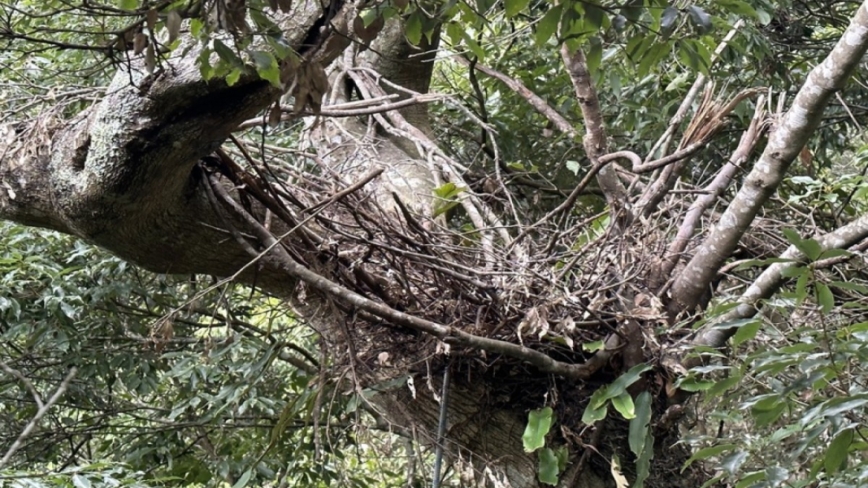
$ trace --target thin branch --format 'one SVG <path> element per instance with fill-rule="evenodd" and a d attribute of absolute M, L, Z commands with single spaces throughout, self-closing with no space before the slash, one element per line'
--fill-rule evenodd
<path fill-rule="evenodd" d="M 477 70 L 504 83 L 510 89 L 524 99 L 535 109 L 548 120 L 559 130 L 565 134 L 573 138 L 577 137 L 578 133 L 569 121 L 552 107 L 541 97 L 537 95 L 516 79 L 510 77 L 492 68 L 482 65 L 477 62 L 472 66 Z M 455 56 L 452 59 L 467 67 L 471 66 L 470 61 L 463 57 Z"/>
<path fill-rule="evenodd" d="M 6 453 L 0 461 L 0 471 L 6 465 L 14 454 L 19 450 L 22 445 L 24 440 L 30 435 L 40 420 L 61 397 L 65 392 L 77 372 L 77 368 L 72 367 L 52 396 L 43 405 L 41 400 L 36 403 L 40 406 L 37 412 L 23 430 L 16 440 L 9 448 Z"/>

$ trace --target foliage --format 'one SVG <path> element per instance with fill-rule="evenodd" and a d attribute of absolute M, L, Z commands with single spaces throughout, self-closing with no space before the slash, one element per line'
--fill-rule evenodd
<path fill-rule="evenodd" d="M 234 486 L 280 482 L 295 486 L 390 486 L 402 482 L 403 469 L 416 463 L 410 442 L 408 460 L 377 457 L 398 442 L 364 410 L 365 401 L 330 366 L 328 348 L 278 300 L 244 287 L 199 276 L 179 278 L 145 272 L 75 240 L 9 225 L 0 228 L 0 358 L 43 393 L 55 390 L 72 367 L 78 372 L 59 404 L 27 440 L 4 477 L 32 476 L 36 483 L 82 487 L 177 483 Z M 705 75 L 717 83 L 710 95 L 722 101 L 747 88 L 767 87 L 784 101 L 843 30 L 854 6 L 844 2 L 752 1 L 541 1 L 411 2 L 394 0 L 364 4 L 355 25 L 357 37 L 369 44 L 387 19 L 403 19 L 406 38 L 415 45 L 433 41 L 442 30 L 444 50 L 462 59 L 439 61 L 433 87 L 459 101 L 432 108 L 438 140 L 450 155 L 466 164 L 468 189 L 449 181 L 435 188 L 435 214 L 467 226 L 460 202 L 470 192 L 494 197 L 509 185 L 511 206 L 538 218 L 559 205 L 591 166 L 576 137 L 560 133 L 515 90 L 473 68 L 487 65 L 529 88 L 578 129 L 584 125 L 556 46 L 583 47 L 613 147 L 649 153 L 697 77 Z M 807 257 L 787 269 L 785 290 L 764 302 L 766 316 L 716 325 L 733 330 L 732 353 L 697 351 L 716 358 L 660 388 L 700 394 L 686 443 L 695 449 L 689 461 L 716 470 L 716 480 L 739 486 L 857 486 L 866 484 L 865 359 L 868 325 L 864 300 L 868 287 L 861 257 L 842 251 L 822 251 L 810 234 L 828 231 L 867 211 L 866 150 L 857 138 L 868 110 L 866 82 L 850 83 L 805 150 L 805 155 L 754 229 L 763 245 L 721 279 L 721 289 L 742 290 L 790 244 Z M 252 1 L 240 19 L 209 23 L 206 2 L 144 2 L 124 0 L 111 4 L 17 1 L 1 19 L 2 122 L 51 110 L 71 118 L 97 98 L 112 69 L 140 53 L 153 74 L 174 57 L 199 48 L 198 66 L 203 79 L 239 83 L 243 77 L 258 77 L 287 92 L 299 113 L 307 102 L 282 69 L 302 62 L 274 20 L 287 11 L 285 2 Z M 634 395 L 630 389 L 655 365 L 639 364 L 599 386 L 583 408 L 582 423 L 590 427 L 607 418 L 610 404 L 626 422 L 635 487 L 648 477 L 655 444 L 654 401 L 648 391 Z M 713 143 L 698 152 L 682 180 L 691 192 L 708 183 L 728 159 L 753 111 L 747 102 L 734 108 Z M 539 481 L 555 485 L 566 468 L 567 448 L 553 448 L 553 409 L 531 408 L 522 441 L 526 452 L 537 452 Z M 38 410 L 25 381 L 5 375 L 0 386 L 0 439 L 10 445 Z M 600 242 L 613 221 L 598 188 L 588 189 L 570 218 L 588 224 L 569 246 L 578 254 Z M 718 294 L 694 327 L 713 322 L 736 304 L 738 292 Z M 297 127 L 261 136 L 259 144 L 296 142 Z M 37 20 L 51 13 L 62 29 L 48 29 Z M 730 29 L 735 35 L 718 55 L 713 52 Z M 604 351 L 603 341 L 585 344 L 589 352 Z M 539 333 L 540 343 L 557 335 L 546 329 Z M 781 222 L 810 222 L 784 231 Z M 503 210 L 507 223 L 520 220 Z M 276 165 L 295 162 L 281 156 Z"/>
<path fill-rule="evenodd" d="M 348 421 L 360 418 L 346 409 L 343 395 L 334 396 L 337 385 L 316 382 L 316 355 L 305 350 L 315 346 L 309 333 L 274 299 L 250 294 L 248 289 L 199 277 L 176 279 L 144 272 L 85 244 L 57 235 L 3 224 L 0 241 L 0 359 L 23 375 L 40 391 L 53 391 L 71 367 L 78 372 L 59 404 L 22 447 L 10 468 L 37 474 L 35 480 L 48 485 L 105 486 L 143 482 L 151 485 L 178 482 L 214 485 L 220 480 L 239 486 L 283 478 L 292 486 L 373 486 L 395 476 L 393 463 L 366 456 L 389 439 Z M 0 386 L 0 444 L 10 446 L 36 411 L 33 399 L 23 383 L 7 375 Z M 17 471 L 5 471 L 3 477 L 21 476 Z"/>

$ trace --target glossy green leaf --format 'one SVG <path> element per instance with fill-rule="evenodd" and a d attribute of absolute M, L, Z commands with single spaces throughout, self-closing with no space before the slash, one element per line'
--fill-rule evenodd
<path fill-rule="evenodd" d="M 423 31 L 422 28 L 422 21 L 421 16 L 425 14 L 417 10 L 412 13 L 407 19 L 404 25 L 405 35 L 410 43 L 417 46 L 421 43 Z"/>
<path fill-rule="evenodd" d="M 235 483 L 231 488 L 244 488 L 249 482 L 253 474 L 253 469 L 247 469 L 242 475 Z"/>
<path fill-rule="evenodd" d="M 560 4 L 549 9 L 538 23 L 536 24 L 535 41 L 538 46 L 546 43 L 556 31 L 561 17 L 563 6 Z"/>
<path fill-rule="evenodd" d="M 660 27 L 661 35 L 665 38 L 671 35 L 677 25 L 676 21 L 678 20 L 679 14 L 678 9 L 672 6 L 667 6 L 664 10 L 660 20 Z"/>
<path fill-rule="evenodd" d="M 682 472 L 695 461 L 699 461 L 714 457 L 730 451 L 736 448 L 736 445 L 732 444 L 720 444 L 720 445 L 708 447 L 697 451 L 687 460 L 682 468 Z"/>
<path fill-rule="evenodd" d="M 631 450 L 635 455 L 639 456 L 646 447 L 654 445 L 649 444 L 650 436 L 649 426 L 651 418 L 651 403 L 652 399 L 649 392 L 644 391 L 637 396 L 635 403 L 635 417 L 629 422 L 628 441 Z"/>
<path fill-rule="evenodd" d="M 548 433 L 553 423 L 553 411 L 551 407 L 543 407 L 545 408 L 530 411 L 528 414 L 528 421 L 524 432 L 522 436 L 523 445 L 526 452 L 533 452 L 545 445 L 545 437 Z"/>
<path fill-rule="evenodd" d="M 504 0 L 505 10 L 507 17 L 514 17 L 527 8 L 530 0 Z"/>
<path fill-rule="evenodd" d="M 701 34 L 705 34 L 711 31 L 713 26 L 712 25 L 711 17 L 703 8 L 696 5 L 691 5 L 687 7 L 688 15 L 691 21 Z"/>
<path fill-rule="evenodd" d="M 815 283 L 816 298 L 817 302 L 820 306 L 823 313 L 828 314 L 831 312 L 835 304 L 835 299 L 829 287 L 823 283 Z"/>
<path fill-rule="evenodd" d="M 846 429 L 837 435 L 830 444 L 826 452 L 823 462 L 825 469 L 828 474 L 834 474 L 845 466 L 848 456 L 849 449 L 854 437 L 854 429 Z"/>
<path fill-rule="evenodd" d="M 738 328 L 738 329 L 732 338 L 733 347 L 737 347 L 745 343 L 754 339 L 762 326 L 762 319 L 755 319 Z"/>
<path fill-rule="evenodd" d="M 635 406 L 632 397 L 627 391 L 618 396 L 611 399 L 612 404 L 616 411 L 618 411 L 627 420 L 635 418 Z"/>
<path fill-rule="evenodd" d="M 552 485 L 557 485 L 559 480 L 559 463 L 558 458 L 555 453 L 551 448 L 544 448 L 538 452 L 539 465 L 538 470 L 538 480 L 542 483 Z"/>
<path fill-rule="evenodd" d="M 250 52 L 252 58 L 258 74 L 261 78 L 267 80 L 274 86 L 278 88 L 282 87 L 280 80 L 280 72 L 277 60 L 271 53 L 262 51 L 255 50 Z"/>
<path fill-rule="evenodd" d="M 810 261 L 814 261 L 818 259 L 822 251 L 821 247 L 817 241 L 813 239 L 802 239 L 796 230 L 787 228 L 782 231 L 786 239 L 808 258 Z"/>

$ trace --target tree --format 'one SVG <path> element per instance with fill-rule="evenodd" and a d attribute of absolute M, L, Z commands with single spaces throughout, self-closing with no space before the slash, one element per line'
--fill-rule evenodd
<path fill-rule="evenodd" d="M 857 125 L 864 109 L 847 106 L 839 95 L 868 47 L 868 6 L 723 2 L 718 7 L 664 2 L 498 2 L 456 3 L 238 2 L 18 3 L 4 8 L 1 36 L 7 43 L 8 86 L 27 94 L 29 82 L 53 83 L 30 58 L 51 49 L 62 54 L 38 58 L 101 74 L 116 69 L 107 88 L 51 94 L 58 102 L 35 113 L 31 102 L 12 101 L 17 118 L 6 126 L 0 153 L 0 218 L 72 235 L 156 273 L 229 277 L 286 301 L 318 333 L 333 374 L 344 370 L 364 407 L 403 434 L 424 435 L 446 447 L 447 459 L 474 467 L 477 483 L 498 486 L 623 486 L 617 463 L 635 485 L 698 486 L 708 477 L 698 463 L 673 476 L 692 453 L 676 442 L 689 393 L 731 383 L 714 375 L 730 368 L 713 360 L 734 334 L 739 345 L 758 333 L 757 311 L 796 277 L 795 304 L 813 303 L 828 318 L 854 275 L 849 248 L 863 248 L 868 229 L 858 184 L 844 200 L 809 212 L 813 225 L 784 232 L 798 206 L 775 203 L 775 196 L 799 192 L 781 185 L 797 158 L 812 172 L 832 163 L 825 151 L 853 149 L 847 138 L 810 140 L 824 121 Z M 845 461 L 857 430 L 827 421 L 818 432 L 833 432 L 834 455 L 823 471 L 831 478 Z M 791 100 L 780 96 L 779 113 L 765 113 L 772 97 L 755 80 L 786 89 L 797 78 L 802 86 Z M 810 28 L 827 52 L 817 66 L 807 66 Z M 429 92 L 432 83 L 470 96 L 471 103 Z M 827 104 L 838 95 L 842 117 L 823 119 Z M 38 25 L 46 14 L 66 20 L 65 30 Z M 717 76 L 737 87 L 730 96 L 708 81 Z M 718 446 L 693 457 L 704 460 L 726 451 Z M 769 50 L 759 67 L 750 53 L 761 48 Z M 751 479 L 773 483 L 770 471 Z"/>

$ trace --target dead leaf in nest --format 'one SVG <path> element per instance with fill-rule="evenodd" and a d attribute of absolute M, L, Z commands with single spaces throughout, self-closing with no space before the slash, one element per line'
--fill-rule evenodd
<path fill-rule="evenodd" d="M 613 456 L 611 460 L 611 473 L 614 480 L 617 488 L 628 488 L 629 484 L 626 478 L 621 471 L 620 462 L 617 456 Z"/>
<path fill-rule="evenodd" d="M 415 400 L 416 398 L 416 392 L 413 375 L 409 376 L 408 375 L 407 384 L 407 385 L 411 393 L 412 398 Z"/>
<path fill-rule="evenodd" d="M 386 366 L 391 365 L 390 360 L 390 355 L 388 352 L 384 351 L 380 353 L 379 353 L 377 357 L 378 364 L 382 366 Z"/>
<path fill-rule="evenodd" d="M 146 70 L 149 74 L 154 72 L 156 65 L 156 56 L 154 48 L 152 44 L 149 44 L 147 47 L 145 59 L 145 66 Z"/>
<path fill-rule="evenodd" d="M 282 111 L 279 102 L 275 102 L 268 114 L 268 127 L 274 128 L 278 126 L 281 120 Z"/>
<path fill-rule="evenodd" d="M 164 349 L 167 343 L 171 341 L 174 335 L 173 323 L 171 319 L 167 318 L 154 326 L 151 332 L 151 338 L 154 343 L 154 348 L 157 353 L 161 353 Z"/>
<path fill-rule="evenodd" d="M 523 340 L 524 330 L 528 334 L 539 334 L 539 338 L 544 337 L 549 330 L 549 326 L 545 309 L 538 307 L 531 307 L 526 314 L 524 318 L 519 324 L 516 331 L 516 335 L 523 346 Z"/>

